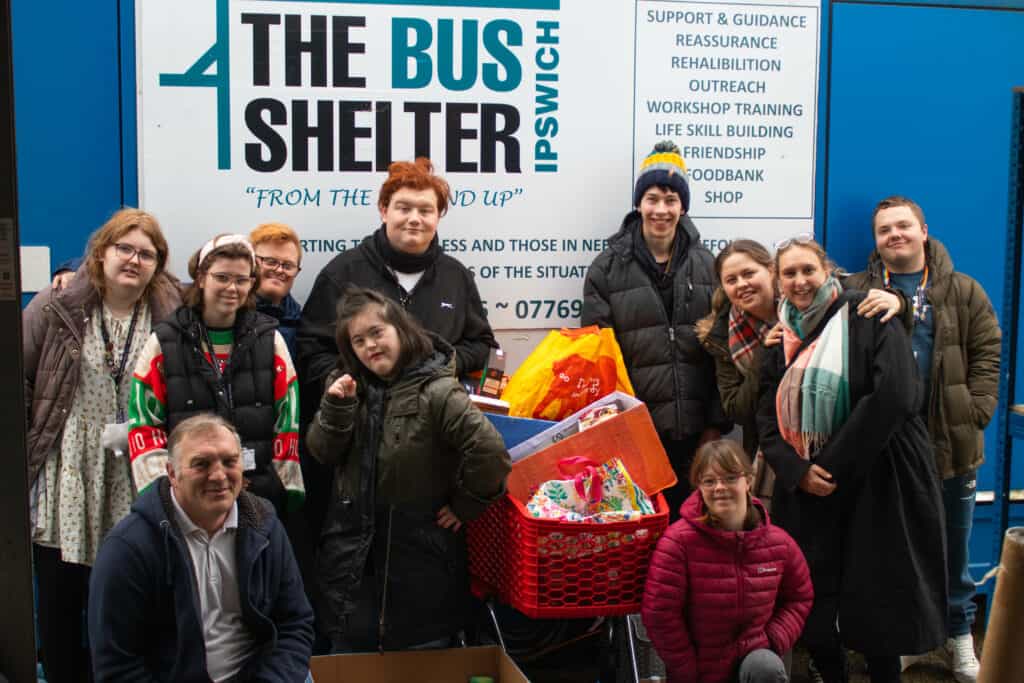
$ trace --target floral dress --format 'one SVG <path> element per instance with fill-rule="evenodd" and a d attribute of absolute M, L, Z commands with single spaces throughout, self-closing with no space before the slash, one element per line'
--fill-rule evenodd
<path fill-rule="evenodd" d="M 92 565 L 101 542 L 109 530 L 128 514 L 134 498 L 128 454 L 119 457 L 101 447 L 101 438 L 105 425 L 117 422 L 117 393 L 104 357 L 104 347 L 99 316 L 94 313 L 87 322 L 84 334 L 79 384 L 63 431 L 60 450 L 49 455 L 38 483 L 38 505 L 32 540 L 39 545 L 60 549 L 63 562 Z M 151 330 L 150 308 L 144 303 L 140 309 L 120 384 L 120 402 L 126 415 L 133 369 Z M 115 318 L 105 305 L 101 305 L 102 313 L 113 346 L 115 363 L 120 364 L 132 317 Z"/>

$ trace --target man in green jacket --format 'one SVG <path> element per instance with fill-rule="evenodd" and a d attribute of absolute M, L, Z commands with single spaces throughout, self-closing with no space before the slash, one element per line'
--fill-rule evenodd
<path fill-rule="evenodd" d="M 974 650 L 971 629 L 976 609 L 972 599 L 976 590 L 968 568 L 968 546 L 975 503 L 976 471 L 984 459 L 983 430 L 995 412 L 998 391 L 1001 339 L 1000 329 L 991 303 L 980 283 L 955 269 L 946 247 L 929 235 L 923 212 L 916 202 L 898 195 L 881 200 L 874 210 L 873 227 L 876 248 L 869 258 L 868 269 L 847 279 L 850 287 L 866 290 L 875 286 L 901 290 L 913 308 L 912 346 L 924 385 L 926 401 L 923 407 L 941 478 L 947 526 L 949 635 L 946 646 L 955 679 L 961 683 L 976 682 L 979 666 Z M 904 669 L 918 658 L 904 657 Z"/>

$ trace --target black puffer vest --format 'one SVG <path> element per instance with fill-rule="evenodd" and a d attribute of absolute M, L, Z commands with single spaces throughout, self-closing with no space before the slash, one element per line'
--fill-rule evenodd
<path fill-rule="evenodd" d="M 246 473 L 250 492 L 268 499 L 279 508 L 283 505 L 285 492 L 282 484 L 271 466 L 275 423 L 274 394 L 274 338 L 277 322 L 270 317 L 247 309 L 239 310 L 234 327 L 234 344 L 227 369 L 231 401 L 219 374 L 205 359 L 202 352 L 204 335 L 198 312 L 187 306 L 181 306 L 169 319 L 155 327 L 164 359 L 164 372 L 167 394 L 167 428 L 169 434 L 179 422 L 201 412 L 213 412 L 230 421 L 238 431 L 244 447 L 255 451 L 256 470 Z"/>

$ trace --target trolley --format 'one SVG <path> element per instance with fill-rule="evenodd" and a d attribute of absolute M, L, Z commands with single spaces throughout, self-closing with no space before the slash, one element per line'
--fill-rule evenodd
<path fill-rule="evenodd" d="M 639 673 L 634 626 L 628 616 L 640 611 L 647 568 L 658 540 L 668 526 L 668 509 L 663 495 L 659 493 L 653 499 L 656 513 L 629 521 L 598 524 L 535 518 L 529 515 L 524 504 L 508 494 L 468 527 L 469 567 L 473 594 L 485 601 L 500 646 L 505 647 L 493 601 L 508 605 L 532 619 L 613 617 L 607 624 L 609 640 L 613 646 L 624 644 L 632 681 L 638 683 Z"/>

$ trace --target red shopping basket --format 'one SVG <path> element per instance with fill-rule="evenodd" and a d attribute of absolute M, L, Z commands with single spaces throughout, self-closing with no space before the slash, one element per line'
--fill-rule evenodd
<path fill-rule="evenodd" d="M 483 515 L 468 525 L 469 564 L 472 590 L 480 598 L 494 597 L 531 618 L 581 618 L 622 615 L 639 612 L 647 568 L 656 543 L 668 525 L 668 507 L 662 494 L 654 498 L 656 513 L 630 521 L 601 524 L 532 518 L 520 501 L 508 495 L 489 507 Z"/>

